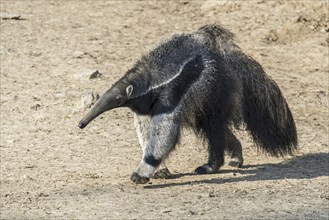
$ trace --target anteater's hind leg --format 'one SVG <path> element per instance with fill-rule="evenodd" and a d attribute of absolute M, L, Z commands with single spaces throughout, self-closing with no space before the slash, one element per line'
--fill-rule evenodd
<path fill-rule="evenodd" d="M 205 136 L 208 142 L 208 163 L 205 164 L 197 168 L 196 168 L 195 172 L 199 174 L 204 174 L 213 173 L 217 172 L 224 162 L 224 150 L 226 147 L 226 143 L 227 143 L 224 126 L 223 126 L 215 123 L 210 126 L 203 129 L 205 134 Z"/>
<path fill-rule="evenodd" d="M 143 150 L 143 157 L 139 165 L 131 177 L 131 180 L 136 183 L 144 183 L 148 182 L 150 177 L 152 177 L 156 169 L 167 156 L 174 147 L 179 139 L 179 135 L 180 129 L 179 124 L 176 120 L 173 112 L 169 114 L 162 114 L 153 116 L 150 122 L 149 138 L 148 139 L 144 149 Z"/>
<path fill-rule="evenodd" d="M 226 149 L 225 149 L 229 154 L 231 158 L 229 165 L 235 167 L 241 167 L 243 163 L 242 148 L 242 147 L 240 142 L 232 132 L 232 131 L 228 129 L 226 134 L 227 142 Z"/>

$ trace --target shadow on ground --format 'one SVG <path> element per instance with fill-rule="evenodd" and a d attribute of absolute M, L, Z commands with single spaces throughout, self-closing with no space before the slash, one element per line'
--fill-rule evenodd
<path fill-rule="evenodd" d="M 240 169 L 228 170 L 222 170 L 218 173 L 212 174 L 217 176 L 221 173 L 238 173 L 244 176 L 231 177 L 229 178 L 215 178 L 192 181 L 183 182 L 179 183 L 171 183 L 152 185 L 148 185 L 143 188 L 149 188 L 151 189 L 185 185 L 198 184 L 220 184 L 237 182 L 244 181 L 256 181 L 269 180 L 292 179 L 310 179 L 319 177 L 324 176 L 329 176 L 329 153 L 314 153 L 312 154 L 307 154 L 302 156 L 298 156 L 294 158 L 283 163 L 277 164 L 270 164 L 248 165 L 244 166 Z M 172 178 L 179 178 L 185 176 L 199 175 L 194 173 L 184 173 L 182 174 L 174 174 Z"/>

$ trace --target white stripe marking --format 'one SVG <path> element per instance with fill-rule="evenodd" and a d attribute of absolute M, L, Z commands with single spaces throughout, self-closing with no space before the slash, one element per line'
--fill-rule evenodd
<path fill-rule="evenodd" d="M 183 70 L 183 69 L 187 63 L 188 63 L 194 59 L 195 59 L 196 56 L 195 56 L 191 58 L 187 60 L 186 60 L 180 68 L 178 72 L 171 78 L 157 85 L 154 85 L 149 88 L 146 92 L 139 94 L 138 94 L 132 98 L 135 98 L 145 95 L 151 91 L 167 84 L 168 84 L 178 77 L 179 77 L 179 76 Z"/>

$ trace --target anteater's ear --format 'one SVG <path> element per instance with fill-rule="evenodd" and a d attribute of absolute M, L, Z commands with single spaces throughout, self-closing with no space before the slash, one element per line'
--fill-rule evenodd
<path fill-rule="evenodd" d="M 130 97 L 133 91 L 133 87 L 134 86 L 130 85 L 126 88 L 126 92 L 128 99 Z"/>

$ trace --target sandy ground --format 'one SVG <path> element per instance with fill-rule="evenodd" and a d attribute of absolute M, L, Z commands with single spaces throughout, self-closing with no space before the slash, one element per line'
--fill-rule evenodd
<path fill-rule="evenodd" d="M 0 13 L 12 13 L 20 15 L 20 19 L 4 19 L 9 15 L 2 14 L 0 29 L 1 84 L 0 219 L 215 219 L 329 219 L 329 135 L 328 74 L 329 18 L 327 1 L 180 1 L 22 1 L 1 1 Z M 184 133 L 185 138 L 169 158 L 168 165 L 176 178 L 164 180 L 153 180 L 147 185 L 134 185 L 130 180 L 130 175 L 140 161 L 141 153 L 133 127 L 132 113 L 125 109 L 118 109 L 107 113 L 93 122 L 83 131 L 76 126 L 87 110 L 80 99 L 89 93 L 101 94 L 130 68 L 140 55 L 148 51 L 155 43 L 174 32 L 193 31 L 203 24 L 218 23 L 236 33 L 238 43 L 244 51 L 258 60 L 281 88 L 295 117 L 299 135 L 299 149 L 294 156 L 279 158 L 270 157 L 256 150 L 246 132 L 237 133 L 243 143 L 245 162 L 243 168 L 235 169 L 225 165 L 220 173 L 211 175 L 195 175 L 192 170 L 206 161 L 206 148 L 188 132 Z M 88 79 L 93 70 L 98 70 L 103 76 L 96 79 Z"/>

